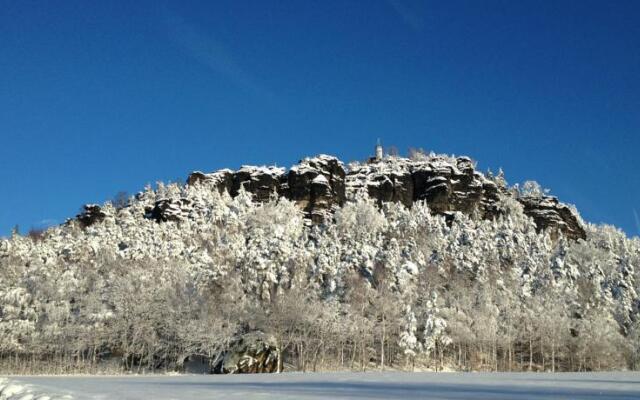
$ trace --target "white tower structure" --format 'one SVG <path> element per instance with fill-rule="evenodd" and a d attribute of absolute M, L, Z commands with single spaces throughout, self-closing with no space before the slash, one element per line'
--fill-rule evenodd
<path fill-rule="evenodd" d="M 375 148 L 375 157 L 376 161 L 378 161 L 382 160 L 383 156 L 383 148 L 380 142 L 380 139 L 378 139 Z"/>

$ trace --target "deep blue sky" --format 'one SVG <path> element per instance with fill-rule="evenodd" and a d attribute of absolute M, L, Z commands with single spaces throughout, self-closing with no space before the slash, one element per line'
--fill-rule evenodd
<path fill-rule="evenodd" d="M 16 223 L 25 233 L 30 227 L 62 222 L 86 202 L 103 202 L 122 190 L 134 193 L 150 182 L 184 179 L 191 170 L 209 171 L 248 164 L 291 165 L 304 156 L 327 152 L 348 160 L 368 157 L 377 138 L 405 152 L 409 146 L 474 157 L 482 170 L 503 167 L 510 184 L 534 178 L 566 202 L 576 203 L 586 220 L 615 224 L 634 236 L 639 233 L 640 183 L 640 1 L 411 1 L 407 0 L 319 1 L 88 2 L 84 1 L 37 2 L 0 0 L 0 235 L 7 235 Z"/>

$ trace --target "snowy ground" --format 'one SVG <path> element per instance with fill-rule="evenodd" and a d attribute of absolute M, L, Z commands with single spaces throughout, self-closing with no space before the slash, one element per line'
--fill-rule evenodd
<path fill-rule="evenodd" d="M 152 399 L 160 400 L 183 399 L 240 399 L 244 400 L 267 399 L 404 399 L 493 399 L 640 399 L 640 373 L 559 373 L 555 374 L 501 373 L 373 373 L 353 373 L 281 374 L 209 376 L 195 375 L 169 376 L 134 376 L 8 377 L 13 387 L 30 388 L 33 397 L 24 397 L 26 392 L 7 397 L 0 393 L 0 399 L 39 399 L 37 393 L 46 393 L 54 399 L 69 395 L 78 400 L 87 399 L 105 400 Z"/>

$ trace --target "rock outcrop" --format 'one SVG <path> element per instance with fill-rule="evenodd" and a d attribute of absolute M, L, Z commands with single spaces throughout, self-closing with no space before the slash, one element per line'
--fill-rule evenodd
<path fill-rule="evenodd" d="M 351 195 L 363 189 L 368 195 L 380 202 L 399 202 L 410 208 L 415 201 L 426 201 L 434 212 L 441 214 L 452 211 L 460 211 L 468 214 L 479 212 L 483 215 L 493 215 L 495 211 L 491 207 L 498 199 L 499 190 L 496 184 L 474 169 L 472 161 L 466 157 L 453 158 L 437 157 L 417 161 L 394 157 L 366 164 L 354 165 L 347 175 L 347 188 Z"/>
<path fill-rule="evenodd" d="M 374 161 L 362 164 L 351 164 L 346 178 L 347 198 L 352 199 L 359 193 L 365 193 L 380 204 L 384 202 L 399 202 L 410 208 L 414 200 L 414 184 L 409 162 L 404 159 L 397 159 L 398 162 L 393 162 L 389 159 L 384 159 L 379 161 Z"/>
<path fill-rule="evenodd" d="M 345 198 L 345 170 L 342 162 L 331 156 L 321 155 L 317 157 L 302 160 L 287 172 L 282 167 L 268 166 L 257 167 L 245 166 L 235 172 L 227 169 L 207 174 L 197 171 L 190 174 L 187 179 L 187 184 L 206 184 L 216 188 L 221 193 L 226 191 L 233 197 L 237 196 L 241 189 L 251 193 L 256 201 L 267 202 L 273 195 L 282 196 L 296 202 L 304 212 L 308 219 L 316 223 L 321 223 L 338 207 L 344 204 Z"/>
<path fill-rule="evenodd" d="M 234 172 L 229 169 L 223 169 L 216 172 L 206 174 L 202 172 L 198 171 L 193 172 L 188 176 L 187 181 L 187 185 L 193 185 L 197 183 L 201 183 L 210 185 L 218 188 L 221 193 L 225 190 L 230 192 L 233 185 L 233 178 Z"/>
<path fill-rule="evenodd" d="M 343 164 L 335 157 L 323 155 L 314 158 L 302 159 L 299 164 L 291 168 L 287 176 L 286 182 L 283 186 L 282 193 L 289 199 L 296 202 L 313 222 L 320 223 L 328 217 L 330 212 L 343 205 L 346 199 L 345 192 L 345 170 Z"/>
<path fill-rule="evenodd" d="M 190 210 L 191 204 L 190 200 L 185 198 L 184 198 L 174 200 L 170 199 L 161 199 L 156 202 L 153 208 L 146 208 L 145 216 L 158 222 L 175 221 L 179 221 L 185 218 L 188 214 Z"/>
<path fill-rule="evenodd" d="M 557 197 L 549 196 L 527 196 L 525 197 L 519 197 L 518 200 L 523 206 L 525 214 L 533 219 L 538 229 L 551 231 L 552 235 L 558 232 L 563 232 L 568 237 L 576 239 L 579 238 L 586 239 L 586 232 L 581 221 L 570 207 L 558 201 Z"/>
<path fill-rule="evenodd" d="M 221 192 L 227 191 L 231 196 L 236 196 L 242 188 L 253 195 L 255 201 L 267 201 L 273 196 L 282 196 L 296 202 L 311 223 L 321 223 L 349 199 L 353 199 L 360 193 L 364 193 L 377 201 L 380 205 L 385 202 L 397 202 L 409 207 L 416 201 L 426 201 L 434 213 L 448 215 L 457 211 L 487 219 L 497 218 L 501 214 L 500 203 L 501 196 L 514 196 L 497 180 L 486 176 L 475 169 L 474 161 L 467 157 L 454 157 L 431 155 L 416 160 L 398 157 L 374 158 L 365 163 L 352 163 L 347 170 L 341 161 L 332 156 L 322 155 L 302 160 L 288 171 L 278 167 L 254 167 L 244 166 L 236 172 L 227 169 L 208 174 L 197 172 L 190 174 L 186 182 L 190 185 L 198 183 L 211 185 Z M 579 218 L 568 206 L 549 196 L 537 197 L 524 197 L 516 199 L 523 205 L 525 213 L 533 219 L 539 229 L 560 232 L 573 239 L 586 238 L 585 230 Z M 180 209 L 190 205 L 158 203 L 155 209 L 150 211 L 149 216 L 159 221 L 179 220 Z"/>
<path fill-rule="evenodd" d="M 80 223 L 84 227 L 88 227 L 96 223 L 104 220 L 107 216 L 100 206 L 95 204 L 87 204 L 83 206 L 83 211 L 75 217 Z"/>
<path fill-rule="evenodd" d="M 451 212 L 457 211 L 487 219 L 492 219 L 501 215 L 500 196 L 513 196 L 505 187 L 500 185 L 494 180 L 475 170 L 474 162 L 467 157 L 431 156 L 422 160 L 411 160 L 403 158 L 391 157 L 352 166 L 346 176 L 347 188 L 347 196 L 353 198 L 356 192 L 363 190 L 380 204 L 384 202 L 399 202 L 410 208 L 415 201 L 426 201 L 432 211 L 436 213 L 446 215 Z M 551 196 L 541 197 L 521 197 L 517 199 L 523 206 L 525 214 L 532 218 L 539 230 L 549 230 L 553 233 L 562 232 L 568 237 L 574 239 L 584 239 L 586 235 L 582 222 L 572 209 Z"/>
<path fill-rule="evenodd" d="M 264 167 L 244 166 L 233 174 L 232 185 L 229 192 L 234 197 L 238 194 L 241 188 L 253 195 L 255 200 L 262 202 L 268 201 L 272 195 L 281 195 L 281 188 L 285 175 L 285 168 L 272 166 Z"/>

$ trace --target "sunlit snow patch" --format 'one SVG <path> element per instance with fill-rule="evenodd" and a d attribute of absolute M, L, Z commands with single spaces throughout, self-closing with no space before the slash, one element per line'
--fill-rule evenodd
<path fill-rule="evenodd" d="M 47 394 L 46 394 L 30 385 L 23 385 L 12 381 L 7 378 L 0 377 L 0 400 L 70 400 L 74 397 L 68 395 L 57 397 Z"/>

